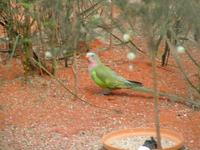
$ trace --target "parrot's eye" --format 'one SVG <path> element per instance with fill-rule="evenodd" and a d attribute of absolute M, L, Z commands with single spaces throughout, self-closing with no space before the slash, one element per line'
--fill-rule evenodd
<path fill-rule="evenodd" d="M 93 53 L 89 53 L 85 56 L 87 57 L 94 58 L 95 56 L 95 54 Z"/>

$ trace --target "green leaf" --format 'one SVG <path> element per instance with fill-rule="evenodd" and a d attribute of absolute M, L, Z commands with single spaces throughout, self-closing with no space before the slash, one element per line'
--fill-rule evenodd
<path fill-rule="evenodd" d="M 23 42 L 26 43 L 31 43 L 31 39 L 29 38 L 23 38 Z"/>
<path fill-rule="evenodd" d="M 50 20 L 43 22 L 44 27 L 47 28 L 54 29 L 56 26 L 56 21 L 52 19 L 53 20 Z"/>
<path fill-rule="evenodd" d="M 24 8 L 27 9 L 31 9 L 33 7 L 32 3 L 28 2 L 23 2 L 21 3 Z"/>

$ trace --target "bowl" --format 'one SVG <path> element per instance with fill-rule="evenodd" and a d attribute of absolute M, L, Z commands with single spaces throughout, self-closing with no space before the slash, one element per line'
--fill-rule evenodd
<path fill-rule="evenodd" d="M 128 150 L 123 148 L 117 147 L 115 144 L 115 147 L 112 143 L 111 145 L 111 141 L 116 139 L 129 137 L 140 136 L 156 137 L 156 135 L 155 128 L 134 128 L 130 129 L 124 129 L 111 132 L 107 134 L 102 137 L 102 142 L 105 149 L 110 150 Z M 182 135 L 174 131 L 167 129 L 160 129 L 161 135 L 161 139 L 164 138 L 169 139 L 174 142 L 173 146 L 168 147 L 164 148 L 163 146 L 163 150 L 178 150 L 184 146 L 183 138 Z"/>

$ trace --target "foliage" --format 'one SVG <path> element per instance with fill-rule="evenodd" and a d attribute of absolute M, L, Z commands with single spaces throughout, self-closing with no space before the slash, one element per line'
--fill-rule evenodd
<path fill-rule="evenodd" d="M 96 14 L 96 7 L 98 7 L 101 2 L 95 1 L 86 1 L 82 0 L 80 1 L 62 0 L 58 1 L 54 0 L 29 1 L 25 0 L 17 0 L 19 1 L 11 0 L 3 0 L 0 6 L 1 10 L 0 15 L 0 21 L 2 26 L 6 29 L 8 38 L 9 39 L 8 46 L 8 52 L 17 55 L 21 55 L 22 61 L 24 65 L 25 74 L 29 74 L 34 69 L 40 69 L 35 65 L 31 59 L 35 58 L 38 62 L 39 60 L 45 67 L 46 63 L 45 57 L 45 52 L 50 52 L 52 55 L 51 62 L 52 60 L 52 72 L 54 73 L 56 69 L 56 63 L 57 59 L 65 59 L 66 66 L 68 66 L 67 62 L 68 58 L 74 56 L 73 53 L 77 51 L 85 52 L 89 50 L 88 44 L 88 40 L 93 39 L 86 34 L 88 33 L 92 33 L 93 28 L 91 28 L 91 24 L 96 24 L 95 20 L 89 23 L 88 22 L 90 15 Z M 79 43 L 85 43 L 84 48 L 78 49 Z M 87 27 L 88 23 L 90 25 L 89 27 Z"/>
<path fill-rule="evenodd" d="M 160 57 L 162 66 L 168 65 L 168 59 L 171 53 L 177 65 L 183 75 L 184 79 L 188 84 L 189 94 L 187 103 L 191 104 L 195 107 L 200 107 L 200 92 L 200 66 L 199 62 L 191 53 L 187 46 L 189 44 L 195 44 L 198 49 L 200 46 L 200 0 L 73 0 L 12 0 L 1 0 L 0 7 L 0 25 L 4 27 L 6 31 L 6 38 L 0 38 L 1 43 L 3 42 L 8 45 L 8 54 L 9 58 L 20 55 L 21 60 L 24 68 L 24 73 L 26 80 L 31 73 L 36 70 L 41 73 L 45 72 L 54 78 L 56 77 L 51 75 L 56 73 L 57 61 L 64 58 L 66 68 L 68 65 L 68 59 L 72 57 L 75 61 L 75 77 L 75 85 L 77 85 L 76 58 L 77 53 L 83 54 L 89 50 L 89 41 L 97 37 L 106 38 L 110 35 L 110 46 L 112 46 L 112 37 L 117 45 L 125 45 L 133 52 L 130 58 L 135 56 L 138 52 L 148 54 L 152 61 L 153 70 L 152 74 L 154 78 L 155 116 L 158 141 L 160 140 L 159 127 L 159 117 L 158 98 L 157 85 L 156 62 L 155 57 Z M 196 67 L 198 74 L 198 83 L 194 83 L 185 69 L 178 52 L 185 52 Z M 133 37 L 138 35 L 142 36 L 148 42 L 148 53 L 141 49 L 132 41 Z M 58 82 L 77 98 L 77 86 L 74 93 L 67 88 L 58 79 Z M 51 66 L 51 74 L 48 70 L 48 60 L 50 60 Z M 113 16 L 113 8 L 119 11 Z M 160 51 L 162 45 L 164 45 L 164 51 Z M 84 42 L 84 47 L 79 45 Z M 162 145 L 158 142 L 158 148 Z M 80 100 L 85 101 L 79 98 Z"/>
<path fill-rule="evenodd" d="M 160 47 L 164 44 L 165 45 L 163 54 L 161 56 L 162 66 L 168 65 L 168 58 L 171 53 L 174 58 L 176 62 L 178 67 L 182 73 L 185 80 L 188 84 L 188 88 L 191 88 L 198 95 L 195 99 L 192 95 L 192 100 L 198 99 L 200 96 L 199 84 L 194 83 L 187 73 L 186 73 L 180 57 L 178 52 L 176 48 L 181 47 L 179 46 L 185 47 L 185 51 L 189 58 L 197 68 L 198 73 L 200 69 L 198 60 L 193 57 L 190 51 L 186 48 L 190 43 L 197 45 L 197 52 L 199 52 L 199 40 L 200 18 L 198 17 L 199 11 L 199 1 L 195 0 L 188 1 L 186 0 L 170 0 L 166 1 L 156 0 L 132 0 L 127 1 L 119 0 L 113 0 L 113 3 L 122 10 L 119 17 L 113 19 L 114 26 L 119 28 L 117 29 L 124 33 L 132 31 L 133 35 L 139 35 L 143 36 L 147 40 L 150 54 L 156 54 L 158 57 L 161 52 L 159 52 Z M 191 96 L 189 99 L 191 100 Z"/>
<path fill-rule="evenodd" d="M 194 43 L 198 47 L 200 46 L 199 39 L 200 19 L 198 16 L 200 9 L 198 0 L 139 0 L 58 0 L 30 0 L 3 0 L 0 4 L 0 24 L 6 28 L 8 40 L 1 38 L 1 41 L 6 42 L 8 46 L 9 59 L 16 55 L 20 55 L 24 66 L 25 75 L 28 76 L 32 71 L 36 70 L 42 73 L 43 69 L 34 63 L 33 59 L 40 62 L 44 67 L 48 68 L 48 61 L 50 60 L 52 73 L 56 72 L 57 61 L 61 59 L 65 61 L 65 66 L 68 66 L 68 58 L 84 53 L 90 49 L 88 45 L 89 41 L 97 37 L 108 38 L 108 35 L 115 39 L 115 44 L 120 45 L 124 45 L 128 47 L 136 54 L 139 52 L 146 53 L 145 51 L 140 49 L 132 40 L 134 36 L 141 35 L 148 42 L 149 54 L 154 54 L 162 60 L 161 66 L 167 65 L 170 54 L 174 57 L 182 73 L 190 88 L 200 95 L 200 91 L 199 84 L 194 84 L 184 69 L 176 49 L 177 46 L 184 46 L 189 59 L 193 62 L 197 69 L 197 72 L 200 72 L 200 67 L 199 63 L 187 48 L 188 43 Z M 84 48 L 80 47 L 80 43 L 84 43 Z M 162 45 L 164 45 L 164 51 L 160 51 Z M 113 15 L 113 9 L 117 10 L 115 15 Z M 110 37 L 110 42 L 112 41 Z"/>

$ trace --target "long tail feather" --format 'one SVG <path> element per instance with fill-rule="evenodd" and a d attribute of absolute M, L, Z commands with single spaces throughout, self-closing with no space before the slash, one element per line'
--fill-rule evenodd
<path fill-rule="evenodd" d="M 159 97 L 160 96 L 163 96 L 175 101 L 182 101 L 182 102 L 186 100 L 183 98 L 183 97 L 172 94 L 167 93 L 163 92 L 158 92 Z M 141 87 L 137 86 L 139 87 L 133 86 L 132 85 L 131 89 L 135 90 L 135 91 L 147 93 L 152 94 L 155 92 L 154 90 L 149 88 L 143 87 Z"/>
<path fill-rule="evenodd" d="M 131 80 L 127 80 L 130 82 L 138 86 L 142 86 L 144 85 L 140 82 Z"/>

